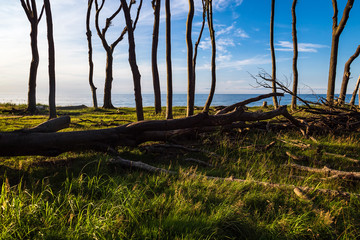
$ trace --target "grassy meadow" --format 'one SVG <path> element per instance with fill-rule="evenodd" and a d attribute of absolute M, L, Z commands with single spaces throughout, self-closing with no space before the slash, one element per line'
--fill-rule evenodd
<path fill-rule="evenodd" d="M 327 167 L 338 170 L 360 172 L 360 164 L 338 156 L 322 154 L 325 152 L 348 156 L 360 160 L 360 133 L 326 134 L 314 136 L 317 142 L 304 138 L 297 130 L 277 131 L 266 131 L 254 129 L 234 130 L 227 132 L 217 132 L 199 135 L 196 139 L 182 140 L 181 144 L 204 151 L 195 152 L 172 148 L 165 152 L 145 151 L 146 146 L 159 143 L 147 143 L 137 148 L 122 147 L 118 149 L 120 156 L 133 161 L 140 161 L 158 167 L 174 171 L 179 174 L 152 173 L 132 168 L 126 168 L 109 163 L 110 155 L 96 152 L 65 153 L 55 157 L 32 156 L 26 157 L 0 157 L 0 181 L 1 185 L 0 204 L 0 239 L 360 239 L 360 185 L 358 181 L 344 178 L 331 178 L 325 174 L 297 170 L 287 165 L 291 163 L 317 168 Z M 63 131 L 85 130 L 111 127 L 135 121 L 136 115 L 132 108 L 120 108 L 112 110 L 86 108 L 77 110 L 58 109 L 58 114 L 71 116 L 71 126 Z M 11 131 L 35 126 L 47 120 L 46 110 L 34 116 L 21 115 L 24 105 L 1 104 L 0 109 L 0 131 Z M 153 108 L 145 108 L 144 119 L 165 119 L 165 113 L 155 116 Z M 303 199 L 291 188 L 283 185 L 292 185 L 309 188 Z M 316 189 L 329 189 L 353 193 L 349 196 L 320 192 Z M 202 176 L 210 176 L 248 180 L 243 182 L 207 179 Z M 176 118 L 185 116 L 186 108 L 177 107 L 173 110 Z M 310 145 L 306 150 L 288 143 L 295 141 Z M 254 181 L 282 184 L 278 187 L 259 185 Z M 190 158 L 197 159 L 212 165 L 208 166 L 185 160 Z M 286 152 L 303 158 L 294 161 Z M 275 145 L 266 149 L 261 147 L 274 141 Z M 249 111 L 258 111 L 257 107 Z"/>

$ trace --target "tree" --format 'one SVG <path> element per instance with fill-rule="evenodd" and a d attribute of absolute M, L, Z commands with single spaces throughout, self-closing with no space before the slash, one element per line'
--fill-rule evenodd
<path fill-rule="evenodd" d="M 49 119 L 56 118 L 56 113 L 55 92 L 55 49 L 53 35 L 53 30 L 52 17 L 50 1 L 48 0 L 44 0 L 44 5 L 47 23 L 47 27 L 48 47 L 48 52 L 49 64 L 48 66 L 49 72 Z"/>
<path fill-rule="evenodd" d="M 95 6 L 96 10 L 95 19 L 95 25 L 97 33 L 99 37 L 106 52 L 106 71 L 104 91 L 104 97 L 103 108 L 114 108 L 111 99 L 111 93 L 113 77 L 113 53 L 115 48 L 118 44 L 123 38 L 127 31 L 126 26 L 118 38 L 111 44 L 109 44 L 106 39 L 106 33 L 110 26 L 112 21 L 122 9 L 122 4 L 120 4 L 117 10 L 110 17 L 106 19 L 105 27 L 101 31 L 99 25 L 99 17 L 100 13 L 104 6 L 105 0 L 102 0 L 100 7 L 99 8 L 98 0 L 95 0 Z M 129 4 L 132 5 L 132 3 Z"/>
<path fill-rule="evenodd" d="M 152 48 L 152 54 L 151 52 L 152 58 L 152 69 L 153 85 L 154 89 L 155 105 L 155 112 L 156 114 L 161 113 L 161 93 L 160 88 L 159 75 L 157 61 L 157 54 L 158 44 L 159 32 L 160 16 L 160 12 L 161 0 L 152 0 L 152 5 L 154 12 L 154 25 L 153 29 Z"/>
<path fill-rule="evenodd" d="M 271 10 L 270 29 L 270 44 L 272 63 L 272 89 L 273 93 L 276 93 L 276 62 L 274 44 L 274 24 L 275 6 L 275 0 L 272 0 L 271 3 Z M 278 102 L 276 96 L 273 96 L 273 102 L 275 110 L 277 107 L 278 109 Z"/>
<path fill-rule="evenodd" d="M 187 116 L 190 116 L 194 114 L 194 110 L 195 90 L 194 72 L 193 59 L 193 51 L 192 38 L 191 33 L 192 35 L 192 23 L 194 15 L 194 4 L 193 0 L 189 0 L 189 9 L 186 26 L 186 33 L 187 53 L 187 57 L 188 79 L 188 86 L 187 107 Z"/>
<path fill-rule="evenodd" d="M 206 112 L 208 111 L 212 101 L 215 92 L 216 82 L 216 49 L 215 32 L 213 24 L 213 17 L 212 4 L 212 0 L 206 0 L 206 5 L 204 11 L 206 10 L 207 14 L 208 24 L 210 34 L 212 49 L 211 67 L 212 77 L 211 87 L 210 92 L 203 111 Z"/>
<path fill-rule="evenodd" d="M 136 107 L 137 120 L 140 121 L 144 119 L 143 112 L 142 98 L 141 91 L 141 74 L 140 74 L 136 60 L 135 44 L 134 35 L 134 31 L 139 18 L 139 14 L 141 9 L 143 0 L 140 0 L 140 3 L 138 9 L 136 18 L 133 25 L 133 22 L 130 13 L 130 8 L 133 1 L 131 1 L 130 6 L 129 8 L 126 1 L 127 0 L 121 0 L 121 2 L 123 6 L 123 10 L 126 23 L 126 27 L 128 32 L 129 54 L 129 65 L 130 65 L 133 77 L 134 87 L 134 91 Z"/>
<path fill-rule="evenodd" d="M 350 71 L 350 66 L 353 61 L 359 56 L 360 52 L 360 46 L 359 44 L 354 54 L 349 58 L 344 67 L 343 79 L 340 93 L 339 98 L 339 104 L 343 104 L 345 101 L 346 94 L 347 90 L 348 82 L 349 81 L 351 72 Z"/>
<path fill-rule="evenodd" d="M 297 103 L 297 98 L 298 78 L 298 71 L 297 67 L 298 53 L 298 43 L 297 38 L 296 19 L 296 8 L 297 0 L 293 0 L 292 8 L 291 9 L 293 22 L 292 20 L 292 28 L 293 46 L 293 50 L 294 54 L 293 59 L 293 88 L 292 92 L 293 92 L 291 105 L 291 109 L 294 110 L 296 109 Z"/>
<path fill-rule="evenodd" d="M 357 92 L 359 88 L 360 82 L 360 76 L 359 76 L 354 90 L 352 96 L 352 97 L 349 103 L 350 105 L 354 105 L 355 104 L 355 100 Z M 359 94 L 359 108 L 360 106 L 360 92 Z"/>
<path fill-rule="evenodd" d="M 32 60 L 30 66 L 29 80 L 28 87 L 28 104 L 27 111 L 31 113 L 35 113 L 36 109 L 36 85 L 37 73 L 39 62 L 38 41 L 37 43 L 38 31 L 38 25 L 42 17 L 44 10 L 44 4 L 41 10 L 40 16 L 38 16 L 37 8 L 35 0 L 31 0 L 31 5 L 29 1 L 20 0 L 21 4 L 30 23 L 31 27 L 30 37 L 31 41 Z"/>
<path fill-rule="evenodd" d="M 93 4 L 93 0 L 88 0 L 88 5 L 86 17 L 86 33 L 88 44 L 88 48 L 89 68 L 89 83 L 92 93 L 93 104 L 94 108 L 97 108 L 98 106 L 97 101 L 97 97 L 96 92 L 97 88 L 95 86 L 93 82 L 93 76 L 94 66 L 92 58 L 92 32 L 90 26 L 90 21 L 91 11 Z"/>
<path fill-rule="evenodd" d="M 167 103 L 166 118 L 168 119 L 173 119 L 172 108 L 173 89 L 172 84 L 172 72 L 171 51 L 171 17 L 170 4 L 170 0 L 165 0 L 166 21 L 166 56 L 167 76 Z"/>
<path fill-rule="evenodd" d="M 327 96 L 327 101 L 331 104 L 333 104 L 334 98 L 335 85 L 336 75 L 337 60 L 338 54 L 338 49 L 340 36 L 345 27 L 346 24 L 349 17 L 349 14 L 354 2 L 354 0 L 348 0 L 343 12 L 343 13 L 342 17 L 338 25 L 338 15 L 337 0 L 332 0 L 333 10 L 334 10 L 332 30 L 332 37 L 331 50 L 328 81 Z"/>

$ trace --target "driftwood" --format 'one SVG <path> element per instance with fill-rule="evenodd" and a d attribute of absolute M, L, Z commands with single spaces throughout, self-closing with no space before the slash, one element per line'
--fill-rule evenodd
<path fill-rule="evenodd" d="M 286 165 L 284 166 L 286 166 L 304 171 L 316 173 L 320 173 L 328 175 L 337 176 L 333 178 L 343 178 L 356 180 L 360 180 L 360 172 L 350 172 L 337 170 L 331 169 L 325 166 L 322 168 L 315 168 L 299 165 L 294 163 L 290 163 Z"/>
<path fill-rule="evenodd" d="M 59 129 L 63 129 L 69 121 L 69 117 L 65 117 L 66 121 L 65 126 L 60 119 L 54 119 L 62 124 L 56 124 L 45 131 L 39 131 L 40 125 L 31 131 L 26 131 L 4 132 L 0 133 L 0 156 L 13 156 L 32 155 L 55 156 L 68 151 L 81 151 L 85 150 L 106 151 L 110 148 L 115 148 L 118 146 L 137 146 L 142 143 L 150 141 L 167 141 L 177 136 L 185 134 L 195 134 L 203 129 L 219 126 L 228 126 L 238 122 L 267 120 L 279 116 L 289 117 L 286 105 L 275 110 L 267 112 L 245 112 L 243 108 L 238 108 L 226 114 L 210 115 L 204 112 L 193 116 L 178 119 L 162 120 L 143 121 L 127 124 L 112 128 L 96 130 L 65 132 L 55 132 Z M 44 126 L 52 125 L 48 121 Z"/>
<path fill-rule="evenodd" d="M 224 108 L 216 113 L 216 115 L 218 115 L 226 113 L 231 111 L 237 108 L 242 107 L 243 107 L 248 104 L 253 102 L 261 100 L 267 98 L 275 96 L 284 96 L 284 94 L 282 93 L 268 93 L 270 94 L 261 95 L 257 97 L 248 99 L 244 101 L 234 104 Z"/>
<path fill-rule="evenodd" d="M 347 192 L 329 189 L 324 189 L 307 187 L 297 186 L 290 184 L 281 184 L 265 182 L 255 180 L 237 179 L 239 178 L 230 177 L 226 178 L 200 175 L 192 173 L 190 173 L 185 176 L 188 177 L 204 178 L 208 180 L 221 181 L 231 182 L 248 183 L 265 186 L 265 187 L 276 188 L 290 189 L 295 190 L 295 194 L 301 193 L 306 198 L 305 192 L 315 192 L 323 194 L 328 194 L 334 196 L 350 197 L 351 195 L 359 197 L 360 194 L 358 194 Z M 138 162 L 129 160 L 117 156 L 109 160 L 109 164 L 118 164 L 124 167 L 129 167 L 147 171 L 157 173 L 162 173 L 172 175 L 178 174 L 177 172 L 160 168 L 158 168 L 142 162 Z"/>
<path fill-rule="evenodd" d="M 345 155 L 336 154 L 332 153 L 325 152 L 322 154 L 335 157 L 340 158 L 342 158 L 348 161 L 356 163 L 359 163 L 359 160 L 357 159 L 352 158 L 348 157 Z"/>

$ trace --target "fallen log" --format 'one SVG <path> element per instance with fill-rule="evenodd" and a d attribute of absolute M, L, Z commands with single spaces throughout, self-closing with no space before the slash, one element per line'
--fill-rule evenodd
<path fill-rule="evenodd" d="M 270 119 L 279 116 L 288 116 L 286 105 L 275 110 L 267 112 L 246 112 L 241 108 L 236 109 L 229 113 L 216 115 L 210 115 L 207 113 L 202 113 L 192 116 L 178 119 L 142 121 L 111 128 L 96 130 L 65 132 L 52 132 L 58 129 L 50 127 L 51 131 L 38 131 L 40 126 L 31 131 L 24 131 L 6 132 L 0 133 L 0 156 L 24 156 L 31 155 L 56 156 L 62 153 L 70 151 L 82 151 L 86 150 L 105 151 L 109 148 L 114 148 L 118 146 L 137 146 L 142 143 L 150 141 L 166 141 L 176 135 L 180 135 L 186 133 L 193 134 L 195 128 L 203 128 L 228 125 L 241 121 L 257 121 Z M 49 121 L 43 125 L 49 125 Z M 65 125 L 61 124 L 61 129 Z M 70 121 L 70 117 L 66 117 Z"/>

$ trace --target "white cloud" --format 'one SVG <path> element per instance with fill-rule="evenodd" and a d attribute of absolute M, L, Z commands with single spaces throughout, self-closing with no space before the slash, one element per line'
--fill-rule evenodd
<path fill-rule="evenodd" d="M 307 43 L 298 43 L 298 51 L 301 52 L 309 52 L 314 53 L 318 52 L 318 49 L 323 48 L 328 48 L 328 46 L 319 44 Z M 278 51 L 293 51 L 293 43 L 288 41 L 280 41 L 276 44 L 274 45 L 279 46 L 275 49 Z"/>
<path fill-rule="evenodd" d="M 222 11 L 229 7 L 230 6 L 236 6 L 234 7 L 240 6 L 243 2 L 243 0 L 219 0 L 215 2 L 214 5 L 215 10 Z"/>

